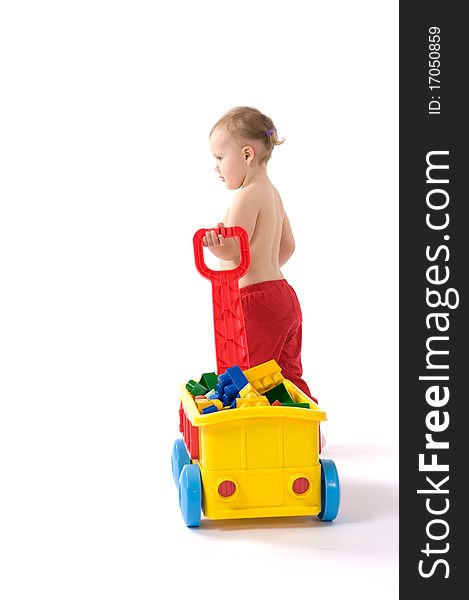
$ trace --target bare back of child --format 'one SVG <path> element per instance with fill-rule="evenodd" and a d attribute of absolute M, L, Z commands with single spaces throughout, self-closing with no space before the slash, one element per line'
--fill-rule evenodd
<path fill-rule="evenodd" d="M 280 268 L 294 251 L 294 241 L 287 215 L 284 210 L 280 195 L 273 185 L 267 180 L 257 180 L 237 193 L 225 215 L 223 223 L 227 226 L 240 225 L 246 229 L 250 240 L 251 262 L 249 270 L 240 281 L 240 288 L 264 281 L 271 281 L 285 279 Z M 232 269 L 240 259 L 236 258 L 231 260 L 221 260 L 221 269 Z"/>

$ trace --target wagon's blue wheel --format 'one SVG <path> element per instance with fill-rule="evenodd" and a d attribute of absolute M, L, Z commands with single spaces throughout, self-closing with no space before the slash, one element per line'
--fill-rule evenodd
<path fill-rule="evenodd" d="M 338 473 L 334 462 L 329 459 L 320 459 L 321 469 L 321 511 L 318 515 L 318 518 L 323 521 L 333 521 L 337 516 L 340 503 L 340 489 Z"/>
<path fill-rule="evenodd" d="M 185 522 L 188 527 L 196 527 L 200 525 L 201 513 L 202 486 L 201 484 L 200 469 L 198 464 L 189 464 L 183 466 L 179 481 L 179 501 L 182 514 Z"/>
<path fill-rule="evenodd" d="M 171 459 L 172 471 L 174 480 L 177 487 L 179 486 L 179 480 L 180 474 L 185 464 L 190 464 L 191 461 L 189 456 L 183 439 L 177 439 L 174 444 L 172 452 Z"/>

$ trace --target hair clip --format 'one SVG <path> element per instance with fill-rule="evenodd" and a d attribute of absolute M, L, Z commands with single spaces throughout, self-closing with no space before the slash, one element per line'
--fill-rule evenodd
<path fill-rule="evenodd" d="M 269 137 L 270 137 L 274 134 L 274 130 L 273 129 L 269 129 L 266 131 L 266 135 Z"/>

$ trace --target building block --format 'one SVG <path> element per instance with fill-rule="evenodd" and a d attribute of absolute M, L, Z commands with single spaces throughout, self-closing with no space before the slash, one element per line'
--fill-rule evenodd
<path fill-rule="evenodd" d="M 252 384 L 248 383 L 245 387 L 240 390 L 240 397 L 246 398 L 257 397 L 261 396 L 261 394 L 256 390 Z"/>
<path fill-rule="evenodd" d="M 222 402 L 219 400 L 208 400 L 204 397 L 203 396 L 204 400 L 197 400 L 196 398 L 196 403 L 200 413 L 205 408 L 209 406 L 216 406 L 218 410 L 222 410 L 223 406 Z"/>
<path fill-rule="evenodd" d="M 257 407 L 262 406 L 270 406 L 268 399 L 264 396 L 259 396 L 251 398 L 238 398 L 236 401 L 236 407 L 239 408 Z"/>
<path fill-rule="evenodd" d="M 213 405 L 212 406 L 208 406 L 202 409 L 202 414 L 209 414 L 214 412 L 218 412 L 218 410 L 217 406 Z"/>
<path fill-rule="evenodd" d="M 244 371 L 244 374 L 251 385 L 262 395 L 267 391 L 280 384 L 284 379 L 281 373 L 281 369 L 274 359 L 251 368 Z"/>
<path fill-rule="evenodd" d="M 186 384 L 185 386 L 187 390 L 191 393 L 193 388 L 196 384 L 198 382 L 194 382 L 196 381 L 190 379 Z"/>
<path fill-rule="evenodd" d="M 217 385 L 222 388 L 232 383 L 231 378 L 227 372 L 224 372 L 218 376 L 218 380 Z"/>
<path fill-rule="evenodd" d="M 228 368 L 227 371 L 233 383 L 239 391 L 246 386 L 249 382 L 240 367 L 235 365 L 235 366 Z"/>
<path fill-rule="evenodd" d="M 271 403 L 275 400 L 279 400 L 282 403 L 292 402 L 294 401 L 288 392 L 284 384 L 280 382 L 280 384 L 276 386 L 270 390 L 265 392 L 265 396 L 268 398 Z"/>
<path fill-rule="evenodd" d="M 193 380 L 189 380 L 186 385 L 186 388 L 194 397 L 200 395 L 205 395 L 208 391 L 208 389 Z"/>
<path fill-rule="evenodd" d="M 306 402 L 302 403 L 303 402 L 290 402 L 286 403 L 282 403 L 282 406 L 287 407 L 293 407 L 310 409 L 310 404 Z"/>
<path fill-rule="evenodd" d="M 227 397 L 232 398 L 236 396 L 238 392 L 238 388 L 233 384 L 231 384 L 224 387 L 224 395 L 225 393 Z"/>
<path fill-rule="evenodd" d="M 198 383 L 196 383 L 192 390 L 191 394 L 194 396 L 203 395 L 205 395 L 208 391 L 208 389 L 202 385 Z"/>
<path fill-rule="evenodd" d="M 282 403 L 280 401 L 276 400 L 270 405 L 275 406 L 282 406 Z"/>
<path fill-rule="evenodd" d="M 201 379 L 200 377 L 199 383 L 204 386 L 208 390 L 215 389 L 216 386 L 218 382 L 218 378 L 217 374 L 213 372 L 208 372 L 210 373 L 206 373 L 202 374 Z"/>

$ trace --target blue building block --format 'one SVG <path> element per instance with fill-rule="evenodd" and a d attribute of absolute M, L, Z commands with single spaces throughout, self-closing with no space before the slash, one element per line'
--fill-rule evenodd
<path fill-rule="evenodd" d="M 249 382 L 248 380 L 239 366 L 234 366 L 227 369 L 227 373 L 228 373 L 233 383 L 237 388 L 239 390 L 246 386 Z"/>
<path fill-rule="evenodd" d="M 222 374 L 218 376 L 218 385 L 220 385 L 223 387 L 232 383 L 231 380 L 231 378 L 229 374 L 225 372 L 225 373 Z"/>
<path fill-rule="evenodd" d="M 234 384 L 230 384 L 230 385 L 225 386 L 224 390 L 224 394 L 229 398 L 231 398 L 235 397 L 238 391 L 238 389 Z"/>
<path fill-rule="evenodd" d="M 208 413 L 218 412 L 218 408 L 214 405 L 210 405 L 212 406 L 208 406 L 202 409 L 202 414 L 210 414 Z"/>

